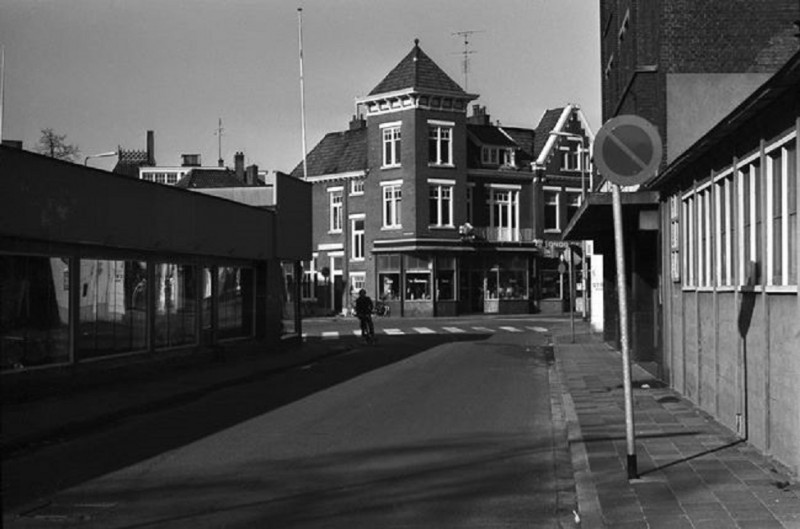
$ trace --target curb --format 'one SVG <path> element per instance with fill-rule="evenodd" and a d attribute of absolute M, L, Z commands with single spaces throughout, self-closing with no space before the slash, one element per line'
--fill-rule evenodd
<path fill-rule="evenodd" d="M 555 373 L 557 379 L 553 384 L 558 390 L 561 396 L 567 431 L 567 441 L 570 452 L 576 492 L 580 526 L 595 529 L 605 528 L 600 501 L 590 468 L 589 461 L 580 426 L 572 397 L 563 381 L 563 368 L 557 353 L 555 353 Z M 557 346 L 553 346 L 556 352 Z"/>

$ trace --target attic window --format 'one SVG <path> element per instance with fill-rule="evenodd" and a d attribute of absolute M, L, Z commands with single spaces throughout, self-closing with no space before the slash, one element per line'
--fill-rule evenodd
<path fill-rule="evenodd" d="M 484 165 L 515 166 L 515 154 L 514 149 L 502 147 L 484 146 L 482 148 L 482 162 Z"/>

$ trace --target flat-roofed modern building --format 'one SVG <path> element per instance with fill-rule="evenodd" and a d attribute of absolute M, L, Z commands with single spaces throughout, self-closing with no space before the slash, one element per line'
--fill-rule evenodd
<path fill-rule="evenodd" d="M 281 338 L 286 300 L 298 298 L 286 289 L 284 267 L 310 258 L 310 225 L 297 220 L 310 218 L 310 185 L 284 175 L 276 175 L 270 183 L 269 201 L 260 200 L 257 206 L 76 165 L 5 146 L 0 147 L 0 333 L 2 372 L 11 373 L 40 368 L 80 364 L 90 360 L 141 354 L 158 355 L 173 348 L 199 348 L 234 339 L 276 342 Z M 280 212 L 275 200 L 277 196 L 293 206 Z"/>

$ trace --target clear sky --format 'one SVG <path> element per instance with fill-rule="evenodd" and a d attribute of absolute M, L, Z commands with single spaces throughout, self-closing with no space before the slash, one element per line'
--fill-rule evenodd
<path fill-rule="evenodd" d="M 303 7 L 303 25 L 307 142 L 309 150 L 328 132 L 346 129 L 354 110 L 354 99 L 367 94 L 412 48 L 417 37 L 423 50 L 463 88 L 463 40 L 455 32 L 474 30 L 470 40 L 468 91 L 481 95 L 477 103 L 486 106 L 491 118 L 506 125 L 535 127 L 545 109 L 576 103 L 582 107 L 594 132 L 600 127 L 599 9 L 597 0 L 35 0 L 0 0 L 0 42 L 5 48 L 5 103 L 3 139 L 23 140 L 25 149 L 33 149 L 43 128 L 52 128 L 80 147 L 82 156 L 126 148 L 145 149 L 147 130 L 155 130 L 155 158 L 160 165 L 179 165 L 181 153 L 201 153 L 204 165 L 216 165 L 218 146 L 216 132 L 219 117 L 223 120 L 222 158 L 231 166 L 235 151 L 244 151 L 247 164 L 256 163 L 261 169 L 291 171 L 302 157 L 301 140 L 297 7 Z M 90 166 L 112 168 L 116 158 L 90 160 Z"/>

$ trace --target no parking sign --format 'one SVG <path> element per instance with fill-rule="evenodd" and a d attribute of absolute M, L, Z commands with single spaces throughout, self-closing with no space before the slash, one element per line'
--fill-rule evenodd
<path fill-rule="evenodd" d="M 603 176 L 613 183 L 622 186 L 630 186 L 644 183 L 655 175 L 662 158 L 663 148 L 658 130 L 648 121 L 636 115 L 624 115 L 613 118 L 606 122 L 598 132 L 594 142 L 593 160 Z"/>

